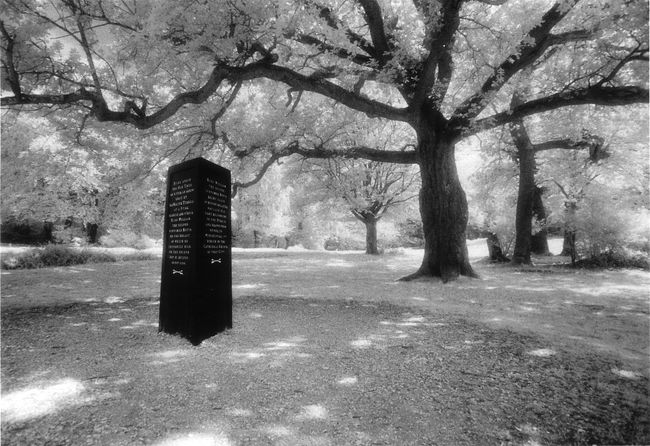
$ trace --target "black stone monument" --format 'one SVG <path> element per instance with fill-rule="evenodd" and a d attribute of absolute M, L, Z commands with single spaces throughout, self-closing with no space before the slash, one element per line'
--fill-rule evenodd
<path fill-rule="evenodd" d="M 164 224 L 163 254 L 159 320 L 159 331 L 184 337 L 195 345 L 212 336 L 232 326 L 231 224 L 230 211 L 231 171 L 202 158 L 197 158 L 170 167 L 168 171 Z"/>

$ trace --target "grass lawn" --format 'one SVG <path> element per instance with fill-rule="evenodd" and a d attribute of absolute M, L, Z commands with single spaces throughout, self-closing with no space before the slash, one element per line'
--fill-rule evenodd
<path fill-rule="evenodd" d="M 589 271 L 540 266 L 527 271 L 475 262 L 481 280 L 463 279 L 446 286 L 434 281 L 395 282 L 418 267 L 422 252 L 408 250 L 376 257 L 355 253 L 300 252 L 265 250 L 234 253 L 234 328 L 194 347 L 180 338 L 157 333 L 157 321 L 160 261 L 142 261 L 2 272 L 2 444 L 211 445 L 371 445 L 434 444 L 447 445 L 650 444 L 649 361 L 650 273 L 632 270 Z"/>

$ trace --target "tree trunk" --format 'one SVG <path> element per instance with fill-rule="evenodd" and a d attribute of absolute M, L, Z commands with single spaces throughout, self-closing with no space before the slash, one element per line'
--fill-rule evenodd
<path fill-rule="evenodd" d="M 575 231 L 568 229 L 570 228 L 565 228 L 564 231 L 563 247 L 562 251 L 560 255 L 563 256 L 569 256 L 571 259 L 571 263 L 575 265 L 576 257 L 576 246 L 575 248 L 576 236 Z"/>
<path fill-rule="evenodd" d="M 472 277 L 477 277 L 469 262 L 466 240 L 466 228 L 468 220 L 468 210 L 466 197 L 459 180 L 455 160 L 455 142 L 442 132 L 436 132 L 435 123 L 425 119 L 417 129 L 418 137 L 417 157 L 421 175 L 422 184 L 419 196 L 419 200 L 425 241 L 424 256 L 421 267 L 414 273 L 400 280 L 410 280 L 423 276 L 440 277 L 445 283 L 462 275 Z"/>
<path fill-rule="evenodd" d="M 525 148 L 518 149 L 519 159 L 519 179 L 515 223 L 516 232 L 514 252 L 511 262 L 516 265 L 521 264 L 531 264 L 531 245 L 533 205 L 536 186 L 534 178 L 535 166 L 535 154 L 532 146 Z"/>
<path fill-rule="evenodd" d="M 86 226 L 87 239 L 88 243 L 92 244 L 96 244 L 97 243 L 99 226 L 95 223 L 87 223 Z"/>
<path fill-rule="evenodd" d="M 542 229 L 531 237 L 531 252 L 537 255 L 551 255 L 548 243 L 548 234 L 545 226 L 546 214 L 543 199 L 543 189 L 537 186 L 536 185 L 533 203 L 533 215 L 535 219 L 543 225 Z"/>
<path fill-rule="evenodd" d="M 46 221 L 43 224 L 43 229 L 44 239 L 45 243 L 53 243 L 54 239 L 53 238 L 54 225 L 52 222 Z"/>
<path fill-rule="evenodd" d="M 511 136 L 517 150 L 517 159 L 519 166 L 519 176 L 515 223 L 516 236 L 514 249 L 511 263 L 515 265 L 531 263 L 531 248 L 533 205 L 537 187 L 535 183 L 535 172 L 536 168 L 535 151 L 522 119 L 512 123 L 509 128 Z M 512 98 L 511 105 L 518 105 L 521 101 L 519 96 L 516 92 Z"/>
<path fill-rule="evenodd" d="M 254 248 L 258 248 L 260 243 L 260 235 L 258 231 L 257 230 L 253 230 L 253 244 Z"/>
<path fill-rule="evenodd" d="M 364 221 L 366 229 L 366 254 L 377 255 L 379 254 L 378 248 L 377 237 L 377 218 L 369 218 Z"/>
<path fill-rule="evenodd" d="M 352 209 L 352 214 L 366 226 L 366 254 L 375 255 L 379 255 L 377 237 L 377 223 L 381 217 L 379 217 L 371 211 L 367 209 Z"/>
<path fill-rule="evenodd" d="M 577 258 L 576 243 L 575 216 L 577 208 L 577 204 L 572 201 L 567 201 L 565 204 L 565 223 L 564 234 L 563 249 L 560 255 L 566 256 L 570 256 L 572 265 L 575 265 L 576 259 Z"/>
<path fill-rule="evenodd" d="M 498 236 L 495 234 L 490 232 L 486 240 L 488 248 L 489 258 L 490 262 L 508 262 L 511 260 L 506 257 L 503 253 L 501 245 Z"/>

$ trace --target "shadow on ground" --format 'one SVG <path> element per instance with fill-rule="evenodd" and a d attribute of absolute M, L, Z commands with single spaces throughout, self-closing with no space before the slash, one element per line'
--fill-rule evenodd
<path fill-rule="evenodd" d="M 215 336 L 196 348 L 179 338 L 157 333 L 157 301 L 146 297 L 127 301 L 78 303 L 54 307 L 2 309 L 2 444 L 219 445 L 330 445 L 411 444 L 470 445 L 650 443 L 648 378 L 627 370 L 612 356 L 552 348 L 542 339 L 444 314 L 381 303 L 275 298 L 249 296 L 235 301 L 234 330 Z"/>

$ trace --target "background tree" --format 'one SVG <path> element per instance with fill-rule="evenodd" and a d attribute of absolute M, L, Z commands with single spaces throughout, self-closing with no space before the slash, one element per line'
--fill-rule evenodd
<path fill-rule="evenodd" d="M 573 260 L 597 256 L 607 251 L 615 251 L 620 254 L 630 248 L 646 250 L 645 241 L 650 235 L 650 229 L 644 218 L 650 209 L 648 199 L 649 167 L 647 162 L 650 152 L 646 142 L 647 128 L 647 110 L 639 109 L 621 110 L 618 120 L 612 122 L 610 113 L 606 113 L 597 106 L 588 112 L 560 115 L 562 121 L 579 128 L 582 122 L 589 126 L 573 136 L 582 135 L 584 150 L 557 150 L 545 151 L 539 154 L 539 180 L 549 191 L 547 202 L 551 212 L 550 224 L 565 227 L 565 244 L 563 254 L 571 256 Z M 598 137 L 584 138 L 596 130 L 600 133 Z"/>
<path fill-rule="evenodd" d="M 647 58 L 647 4 L 642 2 L 610 2 L 567 0 L 548 6 L 546 2 L 490 2 L 451 0 L 405 3 L 394 9 L 375 0 L 321 4 L 314 2 L 181 2 L 173 1 L 118 3 L 64 1 L 41 7 L 37 1 L 6 1 L 2 23 L 4 84 L 11 90 L 1 99 L 4 106 L 44 104 L 82 107 L 96 120 L 124 122 L 143 129 L 183 118 L 185 105 L 196 104 L 206 109 L 206 131 L 216 137 L 213 118 L 228 91 L 236 93 L 241 82 L 264 78 L 287 85 L 293 102 L 306 90 L 332 99 L 360 113 L 409 124 L 417 135 L 415 150 L 365 151 L 364 157 L 375 161 L 418 163 L 421 175 L 420 207 L 426 243 L 422 265 L 411 278 L 429 274 L 449 281 L 460 274 L 473 276 L 466 249 L 467 202 L 454 162 L 455 144 L 463 138 L 532 115 L 566 106 L 593 103 L 615 105 L 648 102 L 647 69 L 635 67 Z M 501 90 L 541 57 L 554 74 L 541 80 L 542 89 L 512 109 L 500 94 Z M 75 52 L 48 37 L 52 31 L 74 43 Z M 371 83 L 383 87 L 379 95 L 363 88 Z M 497 113 L 486 113 L 489 104 L 496 106 Z"/>
<path fill-rule="evenodd" d="M 72 231 L 62 231 L 64 225 L 81 224 L 89 243 L 96 243 L 101 235 L 108 229 L 135 231 L 139 235 L 159 236 L 162 230 L 162 205 L 164 185 L 164 170 L 153 169 L 147 153 L 157 142 L 140 134 L 133 138 L 128 133 L 114 134 L 99 132 L 94 128 L 86 129 L 83 138 L 79 138 L 77 122 L 63 119 L 59 115 L 39 116 L 32 114 L 15 114 L 10 111 L 3 116 L 2 137 L 2 214 L 4 223 L 9 219 L 18 221 L 31 220 L 45 221 L 54 226 L 54 236 L 68 242 Z"/>
<path fill-rule="evenodd" d="M 417 196 L 415 189 L 417 174 L 401 166 L 370 161 L 343 160 L 329 159 L 323 162 L 314 164 L 310 172 L 320 177 L 321 182 L 330 192 L 343 199 L 355 218 L 364 224 L 366 232 L 366 254 L 379 254 L 377 235 L 377 224 L 388 210 Z"/>

